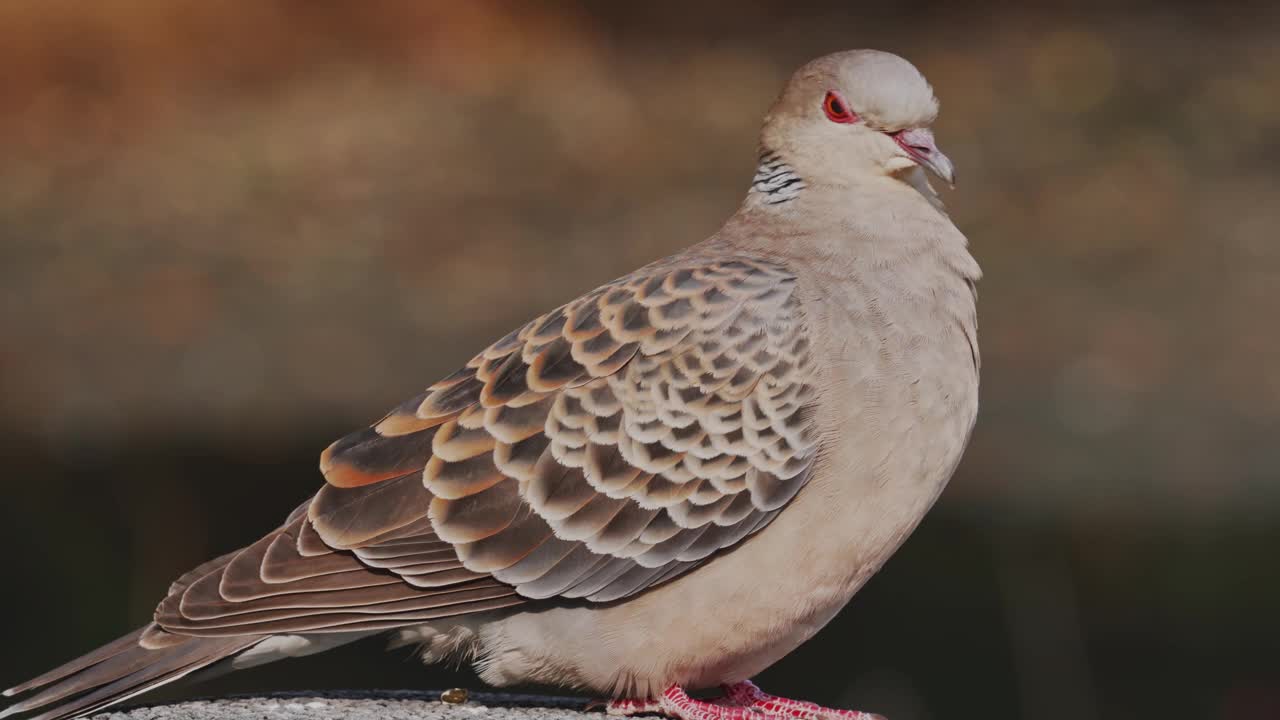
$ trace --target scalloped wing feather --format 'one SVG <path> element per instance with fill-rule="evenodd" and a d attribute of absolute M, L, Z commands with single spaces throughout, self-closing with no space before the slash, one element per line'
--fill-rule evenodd
<path fill-rule="evenodd" d="M 806 408 L 814 400 L 813 360 L 791 273 L 776 263 L 754 257 L 685 255 L 649 266 L 537 318 L 476 355 L 465 367 L 390 413 L 373 428 L 337 442 L 326 452 L 324 470 L 332 486 L 379 487 L 413 464 L 422 469 L 421 485 L 432 498 L 428 515 L 439 538 L 456 546 L 463 567 L 509 582 L 526 598 L 561 594 L 593 600 L 623 597 L 675 576 L 764 526 L 804 485 L 818 445 Z M 320 534 L 340 544 L 378 528 L 364 519 L 340 521 L 363 531 L 336 531 L 340 515 L 330 515 Z M 672 570 L 667 573 L 640 573 L 637 568 Z M 419 437 L 433 432 L 429 450 Z"/>

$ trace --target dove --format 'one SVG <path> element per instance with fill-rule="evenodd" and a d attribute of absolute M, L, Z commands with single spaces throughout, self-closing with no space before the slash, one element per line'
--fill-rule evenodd
<path fill-rule="evenodd" d="M 929 83 L 911 63 L 891 53 L 860 49 L 820 57 L 797 70 L 764 118 L 756 174 L 740 207 L 712 237 L 552 309 L 481 350 L 458 370 L 409 398 L 371 426 L 337 440 L 320 455 L 324 484 L 263 538 L 177 578 L 149 625 L 4 693 L 21 697 L 2 714 L 31 713 L 42 720 L 83 716 L 171 681 L 318 652 L 377 633 L 414 648 L 425 662 L 469 660 L 488 685 L 539 684 L 599 697 L 610 715 L 658 713 L 685 720 L 870 718 L 874 716 L 766 694 L 750 679 L 820 631 L 902 543 L 939 496 L 961 458 L 977 415 L 979 378 L 975 285 L 981 272 L 928 180 L 929 173 L 953 184 L 954 168 L 931 134 L 939 106 Z M 717 689 L 721 695 L 697 700 L 689 691 Z"/>

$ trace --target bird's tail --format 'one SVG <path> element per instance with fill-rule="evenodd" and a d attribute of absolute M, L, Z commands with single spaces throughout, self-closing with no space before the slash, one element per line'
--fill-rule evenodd
<path fill-rule="evenodd" d="M 29 681 L 4 691 L 4 697 L 31 694 L 0 712 L 0 719 L 19 713 L 42 711 L 29 720 L 59 720 L 87 715 L 178 679 L 242 651 L 264 640 L 264 636 L 214 637 L 188 637 L 171 634 L 151 624 Z"/>

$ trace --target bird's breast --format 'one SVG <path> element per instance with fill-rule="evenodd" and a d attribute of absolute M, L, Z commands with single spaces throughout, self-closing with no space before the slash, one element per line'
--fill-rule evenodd
<path fill-rule="evenodd" d="M 960 459 L 976 416 L 978 401 L 978 361 L 972 288 L 963 278 L 941 272 L 921 272 L 919 276 L 867 279 L 845 284 L 843 292 L 829 292 L 807 313 L 816 348 L 825 353 L 822 405 L 816 409 L 824 443 L 821 468 L 811 492 L 828 495 L 833 531 L 830 548 L 842 558 L 844 572 L 854 589 L 898 547 L 941 493 Z"/>

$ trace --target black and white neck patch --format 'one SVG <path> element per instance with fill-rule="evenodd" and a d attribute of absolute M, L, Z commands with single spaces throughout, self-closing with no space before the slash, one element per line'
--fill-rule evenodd
<path fill-rule="evenodd" d="M 795 199 L 806 187 L 804 180 L 784 161 L 778 153 L 766 150 L 762 152 L 757 171 L 752 182 L 752 191 L 763 195 L 763 201 L 767 204 L 780 204 Z"/>

